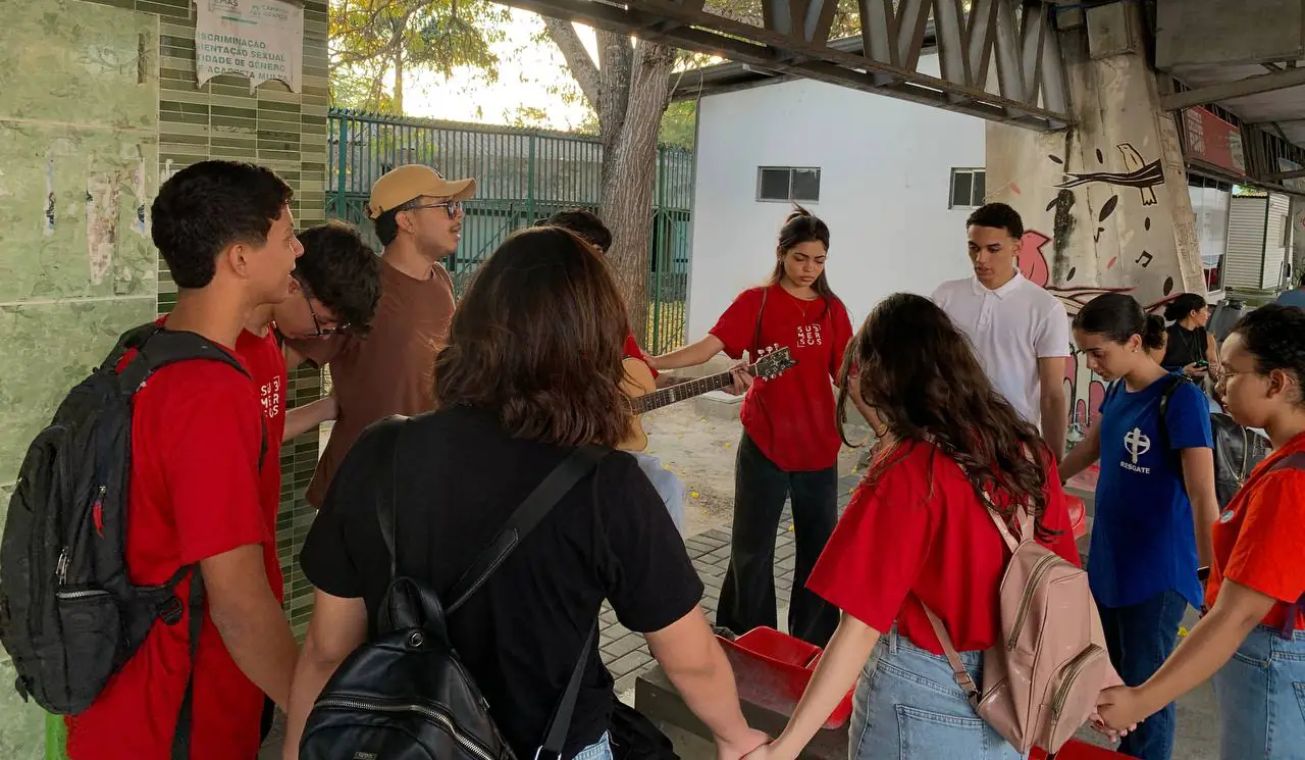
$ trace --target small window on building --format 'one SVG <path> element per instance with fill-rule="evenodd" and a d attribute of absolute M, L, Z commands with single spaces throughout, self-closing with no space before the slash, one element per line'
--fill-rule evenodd
<path fill-rule="evenodd" d="M 758 190 L 757 197 L 758 201 L 799 202 L 818 202 L 820 194 L 820 181 L 821 169 L 813 167 L 758 167 Z"/>
<path fill-rule="evenodd" d="M 976 208 L 983 205 L 986 192 L 986 171 L 982 169 L 972 169 L 952 168 L 949 208 Z"/>

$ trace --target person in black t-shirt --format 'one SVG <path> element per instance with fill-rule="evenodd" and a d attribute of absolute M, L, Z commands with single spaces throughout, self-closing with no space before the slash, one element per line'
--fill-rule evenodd
<path fill-rule="evenodd" d="M 1167 328 L 1167 344 L 1162 366 L 1172 372 L 1181 371 L 1192 380 L 1202 380 L 1208 376 L 1218 380 L 1219 359 L 1214 339 L 1206 327 L 1211 316 L 1205 298 L 1198 294 L 1184 293 L 1166 305 L 1164 318 L 1174 323 Z"/>
<path fill-rule="evenodd" d="M 440 353 L 436 367 L 438 410 L 412 419 L 405 431 L 405 451 L 424 463 L 398 480 L 398 551 L 402 573 L 424 579 L 437 592 L 445 595 L 529 492 L 578 444 L 615 445 L 627 432 L 629 405 L 619 388 L 626 313 L 604 261 L 577 237 L 561 228 L 536 228 L 514 235 L 485 263 L 452 320 L 449 346 Z M 720 758 L 731 760 L 759 746 L 767 737 L 748 727 L 741 713 L 732 671 L 698 604 L 703 588 L 664 505 L 631 455 L 613 451 L 561 501 L 448 622 L 452 642 L 490 705 L 491 714 L 518 758 L 533 757 L 581 648 L 606 598 L 622 624 L 645 635 L 651 651 L 694 712 L 715 734 Z M 374 495 L 392 469 L 377 461 L 376 438 L 365 432 L 343 462 L 306 541 L 300 564 L 316 588 L 315 607 L 293 685 L 285 756 L 292 759 L 310 707 L 336 666 L 375 630 L 376 614 L 389 580 L 389 557 L 379 530 Z M 608 726 L 614 698 L 612 680 L 593 643 L 563 756 L 610 757 Z"/>

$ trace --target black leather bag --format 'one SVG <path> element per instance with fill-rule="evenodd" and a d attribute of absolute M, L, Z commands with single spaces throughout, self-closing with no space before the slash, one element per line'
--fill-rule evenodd
<path fill-rule="evenodd" d="M 391 583 L 378 617 L 378 635 L 349 656 L 326 684 L 309 716 L 300 745 L 301 760 L 510 760 L 514 756 L 491 717 L 488 704 L 460 660 L 447 635 L 446 612 L 437 595 L 422 581 L 400 575 L 395 536 L 398 530 L 396 508 L 397 478 L 394 474 L 379 500 L 380 528 L 391 557 Z M 452 614 L 471 596 L 564 495 L 593 469 L 608 450 L 582 446 L 562 462 L 538 485 L 512 515 L 507 525 L 456 583 L 447 614 Z M 595 632 L 591 629 L 537 755 L 560 756 L 573 713 L 581 679 Z M 382 462 L 396 462 L 406 418 L 393 417 L 379 424 L 375 434 L 384 436 Z"/>

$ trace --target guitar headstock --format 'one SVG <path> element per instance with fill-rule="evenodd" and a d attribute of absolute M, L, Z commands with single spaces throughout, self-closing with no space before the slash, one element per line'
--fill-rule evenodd
<path fill-rule="evenodd" d="M 757 377 L 768 380 L 772 380 L 796 365 L 796 361 L 792 356 L 788 347 L 780 347 L 773 344 L 759 351 L 760 357 L 749 369 L 750 373 Z"/>

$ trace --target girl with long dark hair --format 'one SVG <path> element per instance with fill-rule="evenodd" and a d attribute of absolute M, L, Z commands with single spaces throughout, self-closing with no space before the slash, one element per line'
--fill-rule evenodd
<path fill-rule="evenodd" d="M 1207 400 L 1199 387 L 1160 367 L 1147 351 L 1158 342 L 1159 324 L 1147 318 L 1139 304 L 1127 294 L 1111 293 L 1090 301 L 1073 320 L 1074 338 L 1090 369 L 1113 383 L 1105 394 L 1098 423 L 1062 463 L 1061 477 L 1068 479 L 1100 459 L 1088 572 L 1091 588 L 1098 605 L 1111 661 L 1126 684 L 1138 685 L 1150 677 L 1174 649 L 1180 623 L 1187 607 L 1202 607 L 1201 569 L 1211 561 L 1211 528 L 1218 515 L 1210 421 Z M 1120 751 L 1145 760 L 1168 760 L 1173 750 L 1175 709 L 1170 704 L 1125 737 Z"/>
<path fill-rule="evenodd" d="M 965 337 L 934 302 L 916 295 L 896 294 L 879 304 L 853 340 L 840 396 L 851 397 L 881 438 L 880 448 L 810 578 L 809 588 L 843 611 L 842 620 L 788 726 L 773 743 L 751 757 L 794 759 L 852 686 L 856 684 L 849 753 L 853 760 L 886 757 L 1016 760 L 1021 754 L 978 716 L 959 687 L 923 605 L 940 617 L 974 682 L 982 685 L 982 652 L 999 638 L 998 587 L 1010 553 L 989 512 L 993 510 L 1012 527 L 1018 506 L 1028 508 L 1037 539 L 1070 562 L 1079 562 L 1053 456 L 1038 434 L 992 386 Z"/>
<path fill-rule="evenodd" d="M 1205 298 L 1199 294 L 1183 293 L 1165 306 L 1164 318 L 1172 323 L 1167 329 L 1166 352 L 1161 364 L 1168 371 L 1181 372 L 1193 380 L 1201 380 L 1210 375 L 1218 379 L 1219 360 L 1213 335 L 1206 329 L 1210 319 L 1210 312 Z"/>
<path fill-rule="evenodd" d="M 722 351 L 736 359 L 769 346 L 787 347 L 798 365 L 776 379 L 752 382 L 740 411 L 744 431 L 737 453 L 731 559 L 721 593 L 717 623 L 739 634 L 758 626 L 775 626 L 777 617 L 773 570 L 776 535 L 785 501 L 791 497 L 796 545 L 795 567 L 788 615 L 789 633 L 823 646 L 837 625 L 837 612 L 805 588 L 806 580 L 835 525 L 837 514 L 837 455 L 841 443 L 835 425 L 833 387 L 852 330 L 846 309 L 830 287 L 825 270 L 830 240 L 829 227 L 799 206 L 783 224 L 775 251 L 775 264 L 768 284 L 740 293 L 703 340 L 651 360 L 655 370 L 665 370 L 699 365 Z"/>

